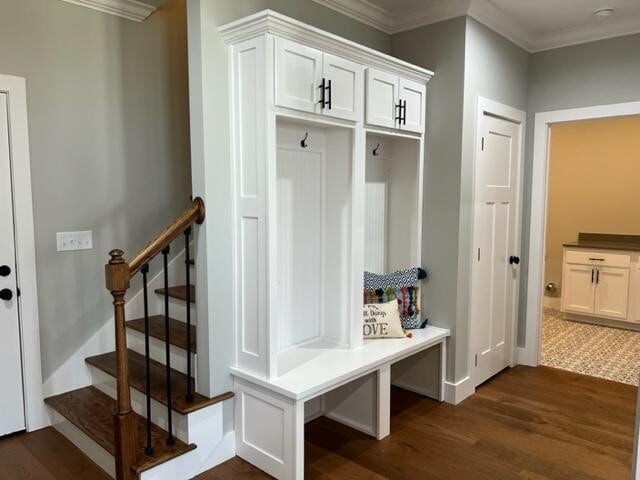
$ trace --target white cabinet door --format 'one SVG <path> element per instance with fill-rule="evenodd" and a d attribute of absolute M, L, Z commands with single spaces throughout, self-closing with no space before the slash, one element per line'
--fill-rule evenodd
<path fill-rule="evenodd" d="M 362 113 L 363 93 L 363 66 L 330 54 L 325 53 L 323 57 L 323 77 L 326 82 L 331 82 L 331 88 L 326 94 L 325 100 L 330 102 L 321 110 L 324 115 L 355 121 L 361 120 Z"/>
<path fill-rule="evenodd" d="M 396 128 L 397 123 L 396 118 L 398 115 L 399 80 L 396 76 L 370 68 L 367 71 L 366 113 L 366 123 L 389 128 Z"/>
<path fill-rule="evenodd" d="M 399 129 L 420 133 L 424 132 L 426 115 L 425 109 L 426 101 L 426 86 L 406 79 L 400 79 L 399 84 L 399 99 L 403 107 L 402 120 L 399 125 Z"/>
<path fill-rule="evenodd" d="M 562 306 L 562 311 L 586 314 L 592 314 L 594 310 L 595 280 L 595 268 L 589 265 L 565 264 L 564 268 Z"/>
<path fill-rule="evenodd" d="M 596 273 L 595 314 L 601 316 L 623 320 L 627 320 L 627 314 L 629 295 L 629 270 L 625 269 L 605 267 L 598 267 Z"/>
<path fill-rule="evenodd" d="M 276 69 L 275 94 L 275 103 L 280 106 L 313 113 L 319 113 L 320 86 L 322 78 L 322 71 L 323 55 L 321 51 L 279 38 L 275 38 L 275 65 Z"/>

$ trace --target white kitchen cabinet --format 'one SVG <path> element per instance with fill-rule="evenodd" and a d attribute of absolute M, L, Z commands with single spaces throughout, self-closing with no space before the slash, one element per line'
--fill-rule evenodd
<path fill-rule="evenodd" d="M 594 310 L 595 271 L 593 267 L 585 265 L 566 264 L 564 270 L 563 292 L 562 303 L 563 311 L 586 314 L 592 314 Z"/>
<path fill-rule="evenodd" d="M 597 267 L 596 274 L 595 302 L 594 311 L 595 315 L 622 320 L 626 320 L 627 316 L 629 297 L 629 270 L 624 268 L 604 267 Z"/>
<path fill-rule="evenodd" d="M 375 69 L 369 68 L 367 72 L 366 113 L 366 124 L 418 133 L 424 133 L 425 127 L 426 85 L 422 84 Z"/>
<path fill-rule="evenodd" d="M 280 38 L 275 38 L 276 61 L 275 103 L 280 106 L 306 112 L 320 114 L 331 117 L 354 121 L 359 121 L 362 115 L 363 68 L 360 64 L 301 44 Z"/>
<path fill-rule="evenodd" d="M 581 248 L 565 247 L 564 257 L 561 310 L 568 318 L 581 319 L 600 319 L 627 322 L 636 322 L 637 310 L 635 303 L 636 295 L 630 295 L 630 289 L 636 288 L 638 281 L 632 281 L 631 269 L 637 270 L 638 256 L 637 252 L 592 250 Z"/>

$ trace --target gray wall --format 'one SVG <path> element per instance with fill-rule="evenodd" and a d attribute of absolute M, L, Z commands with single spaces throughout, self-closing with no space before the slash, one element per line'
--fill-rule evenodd
<path fill-rule="evenodd" d="M 531 206 L 531 177 L 533 157 L 534 123 L 536 113 L 554 110 L 636 101 L 640 101 L 640 35 L 632 35 L 569 47 L 536 53 L 531 56 L 530 85 L 528 96 L 528 114 L 527 145 L 525 161 L 523 229 L 523 258 L 528 258 L 530 210 Z M 523 346 L 525 337 L 526 290 L 527 286 L 526 275 L 527 265 L 525 261 L 522 272 L 518 343 Z"/>
<path fill-rule="evenodd" d="M 468 375 L 469 333 L 471 313 L 470 309 L 471 275 L 470 269 L 472 261 L 473 240 L 472 235 L 473 211 L 472 199 L 474 183 L 473 170 L 474 165 L 476 119 L 477 115 L 477 98 L 481 96 L 523 111 L 527 109 L 527 96 L 529 73 L 530 54 L 472 18 L 467 17 L 465 61 L 464 114 L 463 123 L 460 210 L 459 224 L 460 234 L 459 242 L 458 297 L 457 317 L 459 342 L 466 341 L 465 347 L 456 349 L 456 381 Z"/>
<path fill-rule="evenodd" d="M 435 75 L 427 86 L 427 125 L 424 180 L 423 241 L 423 264 L 429 269 L 430 277 L 423 290 L 423 309 L 431 324 L 451 329 L 452 333 L 448 353 L 448 364 L 455 367 L 448 369 L 447 375 L 449 380 L 457 379 L 459 367 L 455 359 L 467 348 L 457 348 L 459 328 L 466 332 L 466 326 L 457 323 L 458 258 L 461 156 L 462 141 L 465 46 L 465 17 L 455 19 L 397 34 L 392 37 L 391 51 L 394 56 L 435 71 Z"/>
<path fill-rule="evenodd" d="M 185 11 L 184 0 L 172 0 L 144 23 L 136 23 L 56 0 L 0 0 L 0 73 L 26 77 L 30 139 L 43 374 L 45 380 L 113 314 L 109 296 L 105 289 L 103 271 L 109 249 L 119 247 L 132 255 L 188 203 L 190 187 Z M 56 253 L 56 231 L 93 230 L 94 247 L 91 251 Z"/>

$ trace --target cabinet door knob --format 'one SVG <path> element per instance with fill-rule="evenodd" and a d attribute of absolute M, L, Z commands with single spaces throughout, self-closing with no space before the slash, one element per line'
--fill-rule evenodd
<path fill-rule="evenodd" d="M 5 288 L 5 289 L 0 290 L 0 299 L 6 301 L 10 301 L 13 297 L 13 292 L 9 289 Z"/>
<path fill-rule="evenodd" d="M 509 262 L 512 266 L 513 264 L 518 265 L 520 262 L 520 258 L 517 256 L 510 256 L 509 258 Z"/>
<path fill-rule="evenodd" d="M 2 277 L 6 277 L 10 275 L 11 273 L 11 268 L 7 265 L 3 265 L 1 266 L 0 267 L 0 276 Z"/>

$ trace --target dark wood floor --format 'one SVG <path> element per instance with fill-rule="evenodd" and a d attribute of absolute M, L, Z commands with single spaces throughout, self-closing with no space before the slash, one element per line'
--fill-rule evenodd
<path fill-rule="evenodd" d="M 633 441 L 636 388 L 630 386 L 543 367 L 537 368 L 518 367 L 501 374 L 478 389 L 476 394 L 456 407 L 435 402 L 395 388 L 392 393 L 393 410 L 391 436 L 379 442 L 367 436 L 324 418 L 317 419 L 306 427 L 306 479 L 341 480 L 421 479 L 426 480 L 591 479 L 627 480 L 630 473 Z M 0 440 L 0 480 L 101 480 L 109 478 L 69 442 L 52 429 Z M 236 458 L 200 476 L 198 480 L 264 479 L 269 477 L 240 459 Z"/>
<path fill-rule="evenodd" d="M 391 435 L 380 442 L 325 418 L 318 419 L 306 426 L 306 479 L 341 480 L 347 479 L 450 480 L 565 479 L 569 480 L 594 479 L 627 480 L 630 476 L 634 428 L 636 388 L 630 386 L 543 367 L 538 368 L 516 367 L 501 374 L 479 388 L 476 394 L 455 407 L 438 403 L 399 389 L 393 389 Z M 198 480 L 263 479 L 271 478 L 240 459 L 236 458 L 200 476 Z"/>

